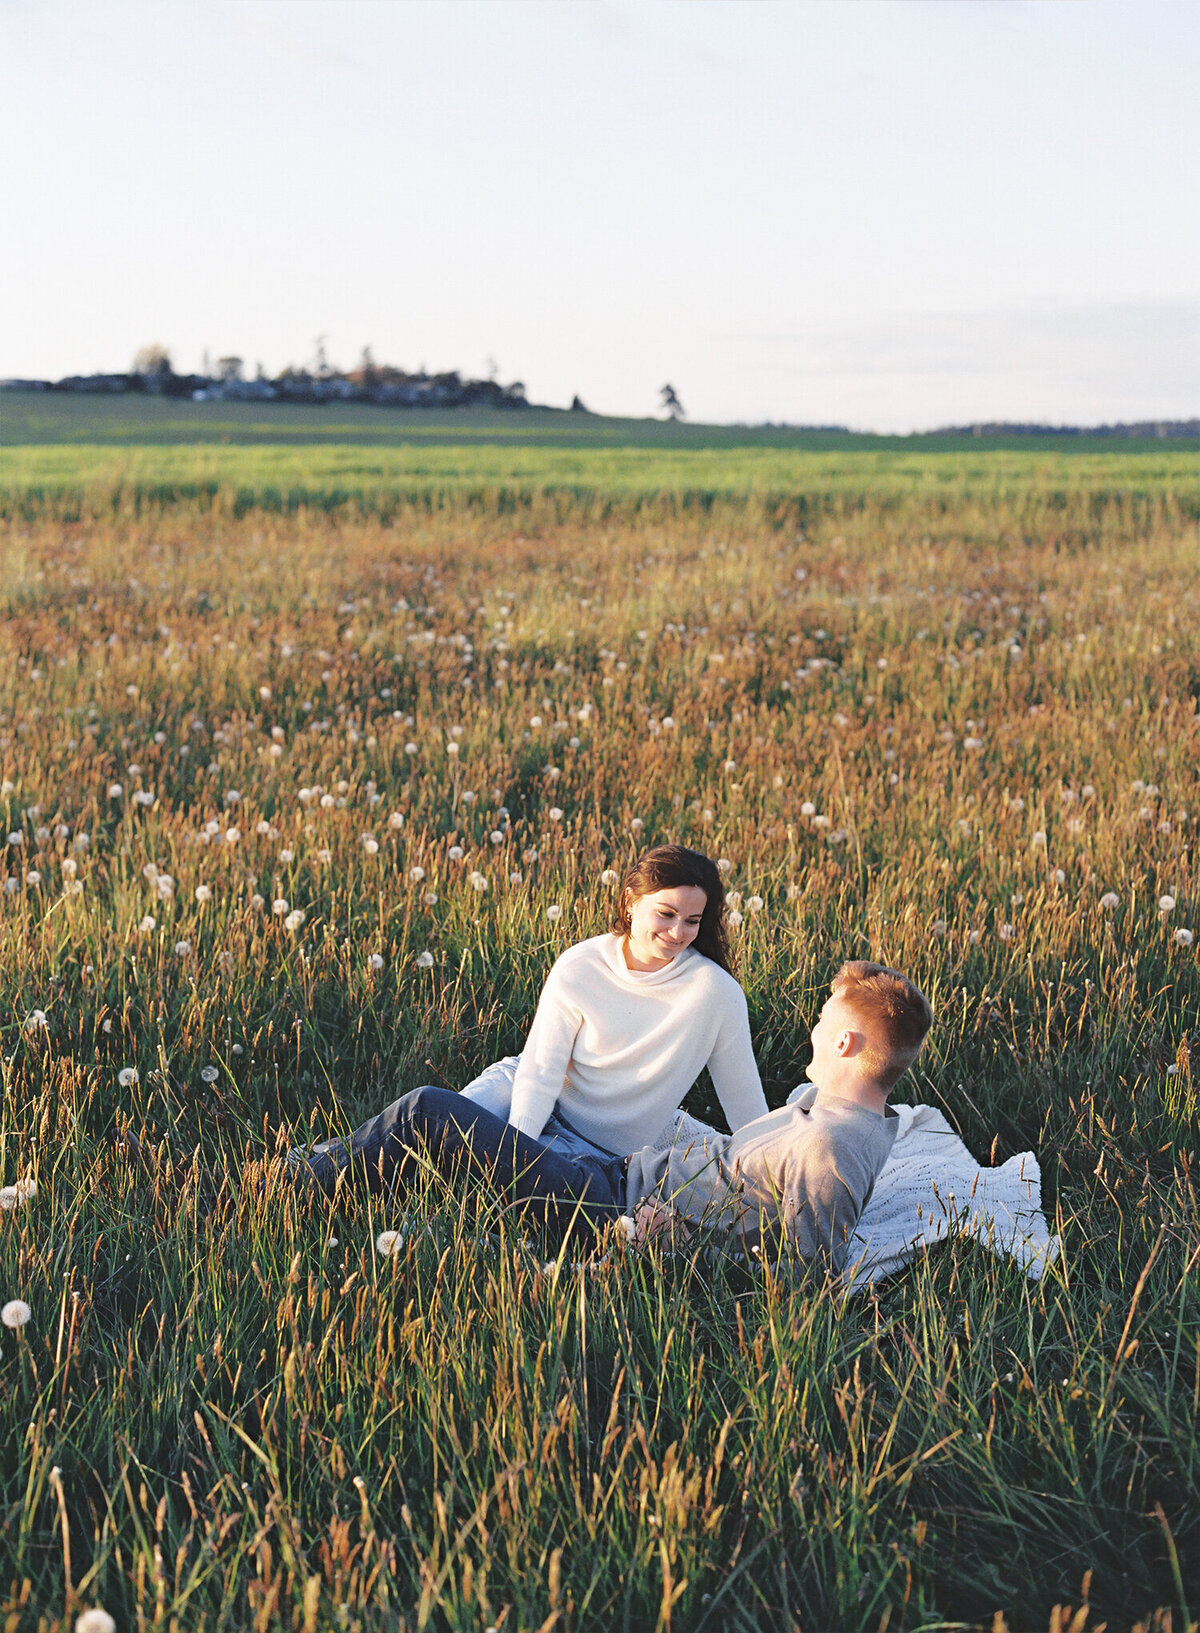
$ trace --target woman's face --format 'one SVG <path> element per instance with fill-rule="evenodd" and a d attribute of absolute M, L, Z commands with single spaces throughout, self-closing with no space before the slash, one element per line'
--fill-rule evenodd
<path fill-rule="evenodd" d="M 634 898 L 629 906 L 630 929 L 626 951 L 627 961 L 632 969 L 645 971 L 659 969 L 666 965 L 695 940 L 707 902 L 706 892 L 698 886 L 684 885 L 659 890 Z"/>

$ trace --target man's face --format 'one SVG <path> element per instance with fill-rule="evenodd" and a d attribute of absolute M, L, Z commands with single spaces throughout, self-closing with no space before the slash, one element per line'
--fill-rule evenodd
<path fill-rule="evenodd" d="M 813 1053 L 812 1060 L 805 1071 L 810 1081 L 819 1084 L 827 1068 L 844 1056 L 844 1049 L 839 1049 L 838 1040 L 856 1032 L 855 1019 L 849 1005 L 835 992 L 828 997 L 810 1034 L 810 1043 Z"/>

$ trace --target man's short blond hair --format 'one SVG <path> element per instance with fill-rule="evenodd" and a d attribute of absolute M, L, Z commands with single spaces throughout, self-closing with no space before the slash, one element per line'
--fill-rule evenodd
<path fill-rule="evenodd" d="M 831 992 L 847 1004 L 860 1024 L 867 1041 L 864 1063 L 872 1078 L 884 1089 L 890 1089 L 914 1062 L 933 1021 L 932 1005 L 918 987 L 905 974 L 872 961 L 856 960 L 845 963 L 831 981 Z"/>

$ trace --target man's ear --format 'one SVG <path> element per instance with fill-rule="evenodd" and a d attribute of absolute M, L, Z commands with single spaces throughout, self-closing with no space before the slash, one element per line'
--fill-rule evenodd
<path fill-rule="evenodd" d="M 837 1055 L 841 1058 L 845 1058 L 857 1052 L 861 1042 L 859 1034 L 850 1029 L 844 1029 L 835 1040 L 834 1048 Z"/>

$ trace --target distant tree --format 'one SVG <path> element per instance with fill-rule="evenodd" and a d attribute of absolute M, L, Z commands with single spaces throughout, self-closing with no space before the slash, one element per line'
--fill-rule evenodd
<path fill-rule="evenodd" d="M 173 374 L 170 352 L 160 344 L 154 343 L 140 347 L 135 355 L 131 372 L 147 379 L 161 380 Z"/>
<path fill-rule="evenodd" d="M 660 389 L 660 400 L 670 419 L 677 420 L 685 418 L 685 410 L 674 387 L 668 383 Z"/>
<path fill-rule="evenodd" d="M 381 371 L 374 358 L 372 346 L 366 343 L 363 348 L 357 369 L 351 372 L 349 378 L 365 389 L 372 389 L 381 383 Z"/>
<path fill-rule="evenodd" d="M 586 407 L 580 396 L 576 393 L 573 397 L 570 407 L 571 412 L 585 413 L 589 412 Z"/>
<path fill-rule="evenodd" d="M 224 383 L 228 384 L 241 381 L 243 374 L 244 361 L 240 356 L 231 355 L 222 357 L 217 360 L 217 370 L 218 378 Z"/>

